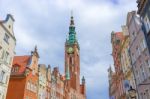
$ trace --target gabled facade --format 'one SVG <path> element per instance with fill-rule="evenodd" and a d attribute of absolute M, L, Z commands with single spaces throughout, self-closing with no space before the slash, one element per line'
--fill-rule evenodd
<path fill-rule="evenodd" d="M 46 71 L 46 99 L 51 99 L 51 66 L 49 64 Z"/>
<path fill-rule="evenodd" d="M 46 65 L 42 64 L 39 64 L 38 67 L 38 73 L 39 77 L 38 84 L 39 88 L 38 86 L 38 99 L 45 99 L 46 97 L 46 90 L 47 86 L 46 88 L 47 80 L 46 76 L 47 70 Z"/>
<path fill-rule="evenodd" d="M 128 29 L 126 25 L 124 25 L 123 27 L 122 25 L 122 30 L 124 37 L 123 41 L 122 41 L 120 53 L 121 53 L 121 64 L 123 72 L 124 78 L 124 82 L 123 82 L 126 93 L 126 98 L 129 99 L 128 91 L 130 88 L 131 85 L 132 87 L 132 88 L 136 89 L 135 80 L 133 79 L 135 79 L 132 68 L 131 62 L 131 58 L 129 54 L 129 50 L 130 46 L 129 45 L 130 41 Z"/>
<path fill-rule="evenodd" d="M 137 0 L 138 6 L 137 5 L 138 9 L 138 13 L 140 16 L 142 20 L 142 28 L 144 32 L 146 39 L 147 45 L 148 43 L 149 53 L 150 51 L 150 0 Z"/>
<path fill-rule="evenodd" d="M 111 66 L 108 68 L 108 72 L 109 84 L 109 99 L 117 99 L 118 95 L 117 92 L 119 92 L 115 89 L 117 89 L 117 77 L 115 72 L 113 72 Z"/>
<path fill-rule="evenodd" d="M 14 19 L 12 15 L 8 14 L 5 20 L 0 20 L 0 99 L 6 99 L 6 95 L 8 87 L 8 86 L 11 70 L 13 58 L 15 54 L 15 50 L 16 42 L 15 36 L 13 30 L 13 25 L 15 20 Z"/>
<path fill-rule="evenodd" d="M 113 32 L 112 31 L 111 36 L 112 50 L 113 48 L 112 54 L 114 62 L 115 71 L 116 75 L 115 73 L 116 79 L 116 85 L 117 83 L 116 91 L 117 89 L 116 99 L 125 99 L 125 90 L 123 85 L 124 77 L 123 70 L 121 64 L 121 51 L 120 53 L 121 49 L 121 46 L 124 39 L 124 36 L 122 32 Z"/>
<path fill-rule="evenodd" d="M 65 95 L 64 90 L 64 80 L 62 74 L 61 76 L 58 68 L 59 67 L 54 67 L 54 69 L 52 73 L 52 86 L 51 90 L 52 88 L 51 93 L 51 97 L 52 95 L 51 99 L 66 99 L 64 95 Z"/>
<path fill-rule="evenodd" d="M 6 99 L 17 99 L 15 98 L 22 99 L 38 99 L 38 61 L 39 57 L 36 46 L 34 50 L 34 51 L 31 52 L 31 55 L 19 56 L 15 56 L 13 60 L 13 64 L 12 66 L 10 78 L 9 83 L 7 95 Z"/>
<path fill-rule="evenodd" d="M 149 85 L 143 85 L 141 84 L 150 83 L 150 56 L 148 48 L 146 41 L 146 40 L 143 29 L 142 28 L 142 23 L 140 18 L 137 14 L 136 11 L 131 11 L 133 12 L 129 12 L 127 16 L 127 24 L 126 24 L 128 28 L 130 41 L 129 45 L 130 47 L 129 51 L 131 59 L 131 64 L 133 67 L 133 72 L 135 75 L 135 80 L 137 88 L 136 88 L 138 96 L 136 96 L 140 99 L 149 99 L 150 97 L 149 92 L 150 94 L 150 90 Z"/>

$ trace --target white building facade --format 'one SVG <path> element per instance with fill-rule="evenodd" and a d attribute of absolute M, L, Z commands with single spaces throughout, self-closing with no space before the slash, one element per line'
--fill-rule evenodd
<path fill-rule="evenodd" d="M 15 54 L 16 39 L 15 38 L 13 30 L 13 24 L 15 20 L 14 19 L 12 16 L 13 15 L 8 14 L 5 20 L 0 20 L 0 99 L 4 99 L 6 98 L 7 90 L 8 85 L 11 71 L 12 64 L 13 58 Z"/>
<path fill-rule="evenodd" d="M 46 66 L 43 64 L 39 64 L 39 83 L 38 88 L 39 86 L 38 91 L 38 99 L 46 99 L 46 92 L 47 94 L 46 90 L 47 84 L 46 71 L 47 73 Z"/>

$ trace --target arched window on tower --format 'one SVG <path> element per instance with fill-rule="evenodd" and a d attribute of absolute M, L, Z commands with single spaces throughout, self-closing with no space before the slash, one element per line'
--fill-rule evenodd
<path fill-rule="evenodd" d="M 74 64 L 73 59 L 73 57 L 70 57 L 69 62 L 72 66 Z"/>

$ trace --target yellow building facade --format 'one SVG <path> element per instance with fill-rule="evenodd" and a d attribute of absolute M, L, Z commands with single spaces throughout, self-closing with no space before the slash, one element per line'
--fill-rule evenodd
<path fill-rule="evenodd" d="M 121 50 L 121 57 L 120 55 L 121 59 L 121 64 L 124 75 L 124 83 L 123 81 L 125 87 L 125 83 L 128 82 L 130 86 L 134 87 L 133 88 L 137 87 L 135 85 L 134 75 L 132 69 L 131 61 L 129 53 L 129 46 L 130 40 L 128 30 L 126 26 L 122 26 L 122 30 L 124 37 L 124 39 L 122 43 Z M 128 97 L 128 89 L 125 88 L 126 92 L 126 96 Z"/>

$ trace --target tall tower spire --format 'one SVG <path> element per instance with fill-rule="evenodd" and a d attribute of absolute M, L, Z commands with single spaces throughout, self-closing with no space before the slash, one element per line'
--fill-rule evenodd
<path fill-rule="evenodd" d="M 71 87 L 79 92 L 80 90 L 80 62 L 79 58 L 80 60 L 79 56 L 80 58 L 79 53 L 79 45 L 76 38 L 76 31 L 75 33 L 74 19 L 72 13 L 71 16 L 69 30 L 69 35 L 65 45 L 65 68 L 66 80 L 69 81 L 70 87 Z"/>
<path fill-rule="evenodd" d="M 73 12 L 71 12 L 71 16 L 69 30 L 69 36 L 66 43 L 68 44 L 66 45 L 72 45 L 76 43 L 77 43 L 76 34 L 75 30 L 75 26 L 74 21 Z"/>

